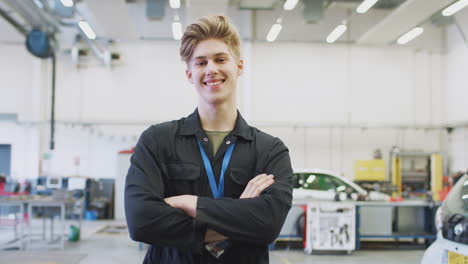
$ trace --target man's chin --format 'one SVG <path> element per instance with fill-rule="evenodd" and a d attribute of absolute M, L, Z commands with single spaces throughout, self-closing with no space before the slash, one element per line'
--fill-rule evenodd
<path fill-rule="evenodd" d="M 221 97 L 217 96 L 219 97 L 214 97 L 206 98 L 206 100 L 204 100 L 204 102 L 210 105 L 220 105 L 226 102 L 227 100 L 227 98 L 225 97 Z"/>

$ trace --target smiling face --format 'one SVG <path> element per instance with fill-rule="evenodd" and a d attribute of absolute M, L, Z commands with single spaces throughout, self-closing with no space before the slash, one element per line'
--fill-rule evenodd
<path fill-rule="evenodd" d="M 225 103 L 235 103 L 237 82 L 238 76 L 242 74 L 243 64 L 242 60 L 234 58 L 228 46 L 222 40 L 216 39 L 208 39 L 199 42 L 195 48 L 192 56 L 187 65 L 186 75 L 191 83 L 194 84 L 199 96 L 199 104 L 202 104 L 214 106 Z"/>

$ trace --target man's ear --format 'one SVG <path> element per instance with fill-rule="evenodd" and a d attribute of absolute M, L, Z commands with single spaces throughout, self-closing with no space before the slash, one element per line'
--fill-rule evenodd
<path fill-rule="evenodd" d="M 192 73 L 187 67 L 186 71 L 186 75 L 189 81 L 189 82 L 193 84 L 194 83 L 193 81 L 192 74 Z"/>
<path fill-rule="evenodd" d="M 244 60 L 240 59 L 237 66 L 238 68 L 238 76 L 241 76 L 243 72 L 244 64 L 243 66 L 243 61 Z"/>

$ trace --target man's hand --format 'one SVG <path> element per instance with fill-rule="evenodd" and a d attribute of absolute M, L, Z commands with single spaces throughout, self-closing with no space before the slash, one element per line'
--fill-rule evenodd
<path fill-rule="evenodd" d="M 243 193 L 241 194 L 240 199 L 250 198 L 254 198 L 259 196 L 262 191 L 274 183 L 274 177 L 272 174 L 266 175 L 268 174 L 261 174 L 250 180 Z"/>
<path fill-rule="evenodd" d="M 259 196 L 262 191 L 274 183 L 274 176 L 270 174 L 270 175 L 265 174 L 261 174 L 250 180 L 244 191 L 240 197 L 240 199 L 250 198 L 254 198 Z M 205 242 L 212 243 L 216 243 L 228 239 L 228 238 L 221 234 L 213 230 L 208 229 L 205 235 Z"/>
<path fill-rule="evenodd" d="M 223 235 L 211 229 L 207 229 L 207 230 L 205 234 L 205 239 L 204 241 L 208 243 L 217 243 L 225 240 L 228 238 Z"/>
<path fill-rule="evenodd" d="M 198 197 L 193 195 L 179 195 L 181 196 L 176 196 L 165 198 L 164 201 L 174 208 L 178 208 L 182 210 L 188 215 L 194 218 L 196 217 L 196 210 Z"/>
<path fill-rule="evenodd" d="M 261 174 L 250 180 L 240 198 L 240 199 L 253 198 L 258 197 L 262 191 L 274 183 L 274 175 Z M 171 206 L 182 210 L 188 215 L 194 218 L 196 217 L 196 210 L 198 197 L 193 195 L 180 195 L 166 198 L 163 200 Z M 205 235 L 205 242 L 214 243 L 222 241 L 228 238 L 214 230 L 208 229 Z"/>

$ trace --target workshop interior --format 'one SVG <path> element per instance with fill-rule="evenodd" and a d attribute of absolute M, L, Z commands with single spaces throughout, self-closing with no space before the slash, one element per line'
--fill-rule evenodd
<path fill-rule="evenodd" d="M 217 14 L 229 16 L 242 38 L 243 74 L 238 78 L 237 97 L 238 110 L 250 125 L 281 139 L 289 150 L 293 172 L 292 205 L 277 239 L 269 245 L 270 264 L 332 263 L 433 264 L 460 264 L 468 262 L 468 0 L 0 0 L 0 263 L 56 263 L 60 264 L 121 263 L 142 263 L 149 245 L 131 240 L 127 227 L 124 204 L 125 181 L 135 147 L 143 131 L 153 125 L 187 116 L 197 107 L 197 93 L 186 77 L 186 65 L 179 56 L 180 41 L 185 27 L 200 17 Z"/>

